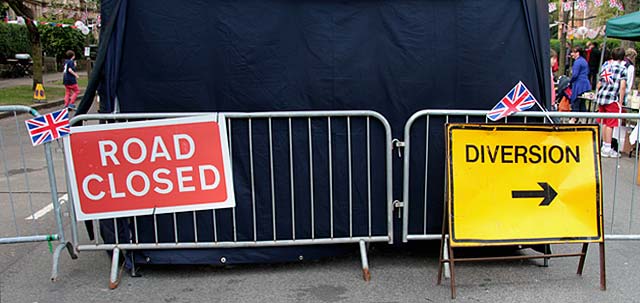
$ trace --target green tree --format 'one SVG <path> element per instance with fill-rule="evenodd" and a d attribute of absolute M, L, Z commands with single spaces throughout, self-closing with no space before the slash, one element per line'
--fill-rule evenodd
<path fill-rule="evenodd" d="M 67 50 L 73 50 L 76 54 L 80 54 L 81 54 L 85 43 L 85 37 L 79 30 L 68 27 L 42 26 L 39 28 L 44 52 L 49 56 L 55 56 L 58 62 L 61 62 Z M 66 21 L 65 23 L 74 23 L 72 22 Z M 75 57 L 80 57 L 79 55 Z"/>
<path fill-rule="evenodd" d="M 31 49 L 31 45 L 29 40 L 27 36 L 27 31 L 26 27 L 21 25 L 0 23 L 0 58 L 11 58 L 17 53 L 30 53 Z"/>
<path fill-rule="evenodd" d="M 25 22 L 27 29 L 28 37 L 31 43 L 31 54 L 33 62 L 33 89 L 35 89 L 36 85 L 43 83 L 43 62 L 42 49 L 39 32 L 36 26 L 31 22 Z M 23 17 L 26 20 L 34 20 L 34 14 L 32 10 L 25 5 L 23 1 L 13 0 L 0 0 L 0 2 L 5 3 L 19 16 Z"/>

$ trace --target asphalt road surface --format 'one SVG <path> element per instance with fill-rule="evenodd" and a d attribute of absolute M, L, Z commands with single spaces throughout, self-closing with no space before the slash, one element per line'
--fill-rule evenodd
<path fill-rule="evenodd" d="M 46 242 L 0 245 L 0 302 L 450 302 L 449 280 L 444 280 L 442 285 L 435 285 L 438 266 L 438 241 L 415 242 L 409 247 L 391 247 L 381 244 L 371 246 L 368 254 L 372 278 L 369 282 L 363 281 L 356 244 L 352 253 L 321 260 L 307 260 L 295 263 L 243 265 L 221 267 L 183 265 L 142 267 L 142 277 L 132 278 L 123 270 L 119 287 L 113 290 L 108 289 L 111 258 L 104 252 L 80 252 L 78 260 L 72 260 L 66 252 L 61 254 L 58 280 L 51 282 L 52 255 Z M 578 258 L 558 258 L 550 260 L 548 268 L 543 266 L 543 260 L 456 263 L 457 302 L 636 302 L 640 300 L 640 241 L 608 241 L 606 245 L 607 291 L 600 291 L 599 259 L 598 245 L 590 244 L 583 275 L 576 275 Z M 0 169 L 3 173 L 0 179 L 0 237 L 55 232 L 55 220 L 52 211 L 46 211 L 51 199 L 43 150 L 31 147 L 26 138 L 16 136 L 24 130 L 15 130 L 16 122 L 12 117 L 0 120 L 2 133 Z M 616 185 L 616 200 L 605 198 L 605 230 L 609 233 L 638 233 L 639 225 L 635 222 L 640 210 L 631 207 L 631 201 L 637 201 L 633 158 L 603 159 L 604 197 L 612 197 Z M 64 196 L 63 154 L 59 144 L 52 144 L 59 198 Z M 501 249 L 466 252 L 475 255 L 512 254 L 533 254 L 531 250 L 514 251 Z M 581 245 L 553 245 L 553 253 L 568 253 L 579 252 Z M 27 166 L 27 180 L 19 167 Z M 81 238 L 86 241 L 86 232 L 81 229 Z M 68 231 L 69 218 L 65 216 L 65 226 Z M 9 182 L 14 195 L 8 195 Z M 16 125 L 25 127 L 20 120 Z"/>

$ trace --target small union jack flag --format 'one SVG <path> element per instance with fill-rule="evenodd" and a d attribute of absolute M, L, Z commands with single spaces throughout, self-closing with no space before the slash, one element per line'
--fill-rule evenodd
<path fill-rule="evenodd" d="M 613 74 L 610 70 L 609 67 L 607 67 L 601 72 L 600 77 L 603 78 L 604 82 L 609 83 L 613 83 Z"/>
<path fill-rule="evenodd" d="M 501 99 L 487 115 L 490 120 L 496 121 L 517 112 L 527 110 L 537 103 L 537 101 L 523 83 L 519 81 L 514 88 L 513 88 Z"/>
<path fill-rule="evenodd" d="M 37 117 L 25 121 L 26 126 L 30 136 L 33 146 L 39 145 L 57 139 L 70 133 L 69 116 L 67 108 L 61 110 Z"/>
<path fill-rule="evenodd" d="M 595 7 L 599 7 L 603 5 L 603 4 L 602 0 L 594 0 L 594 5 Z"/>

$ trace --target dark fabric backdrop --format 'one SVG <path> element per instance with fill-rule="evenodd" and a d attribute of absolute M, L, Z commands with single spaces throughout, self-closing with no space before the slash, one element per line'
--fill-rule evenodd
<path fill-rule="evenodd" d="M 352 1 L 172 1 L 108 0 L 102 2 L 103 20 L 117 12 L 103 70 L 103 112 L 112 112 L 116 95 L 121 112 L 149 112 L 335 110 L 367 109 L 379 112 L 390 121 L 394 137 L 402 138 L 404 124 L 413 113 L 422 109 L 490 109 L 519 81 L 523 82 L 544 105 L 549 103 L 549 41 L 547 1 L 518 0 Z M 436 164 L 429 168 L 429 204 L 434 207 L 430 213 L 428 231 L 440 233 L 444 175 L 444 142 L 433 142 L 428 161 Z M 394 198 L 401 199 L 401 159 L 394 157 Z M 420 188 L 411 186 L 412 197 L 424 199 Z M 245 191 L 246 180 L 237 180 L 236 191 Z M 442 128 L 432 127 L 431 133 L 442 138 Z M 345 191 L 346 184 L 337 184 L 336 192 Z M 412 226 L 411 230 L 421 230 L 423 226 Z M 416 151 L 415 159 L 425 158 Z M 88 107 L 81 103 L 80 112 Z"/>

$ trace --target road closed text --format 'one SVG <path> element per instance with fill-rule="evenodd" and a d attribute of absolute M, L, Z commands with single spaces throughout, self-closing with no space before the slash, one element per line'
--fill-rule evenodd
<path fill-rule="evenodd" d="M 210 115 L 195 117 L 97 125 L 74 128 L 65 145 L 72 184 L 72 193 L 79 212 L 78 219 L 83 220 L 160 213 L 230 207 L 235 205 L 226 131 L 223 117 Z"/>
<path fill-rule="evenodd" d="M 87 197 L 92 200 L 101 200 L 108 191 L 112 198 L 126 198 L 131 195 L 139 197 L 147 195 L 151 191 L 165 195 L 173 193 L 174 191 L 183 192 L 214 190 L 220 185 L 220 169 L 212 164 L 202 164 L 195 166 L 188 165 L 171 167 L 158 167 L 149 172 L 142 170 L 133 170 L 123 175 L 117 175 L 111 172 L 101 173 L 97 172 L 87 175 L 82 181 L 82 190 Z M 121 146 L 113 140 L 98 140 L 100 163 L 103 168 L 117 166 L 125 163 L 133 166 L 147 162 L 152 163 L 157 163 L 161 160 L 183 162 L 188 164 L 196 149 L 195 140 L 188 134 L 174 134 L 170 143 L 164 142 L 163 136 L 154 136 L 150 145 L 139 138 L 133 137 L 126 140 Z M 117 186 L 123 182 L 124 186 Z M 166 147 L 173 145 L 172 149 Z"/>

